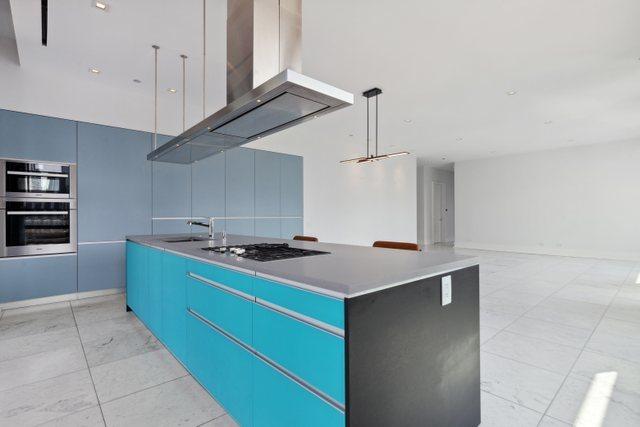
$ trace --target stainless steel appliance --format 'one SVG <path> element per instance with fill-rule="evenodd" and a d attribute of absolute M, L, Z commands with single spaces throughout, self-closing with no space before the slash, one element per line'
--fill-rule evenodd
<path fill-rule="evenodd" d="M 147 160 L 187 164 L 311 120 L 353 104 L 354 100 L 353 94 L 302 74 L 302 0 L 265 1 L 261 0 L 227 0 L 227 105 L 184 132 L 148 154 Z"/>
<path fill-rule="evenodd" d="M 76 168 L 74 164 L 7 159 L 0 159 L 0 197 L 36 197 L 76 199 Z"/>
<path fill-rule="evenodd" d="M 6 257 L 66 253 L 73 253 L 77 251 L 77 211 L 76 190 L 76 166 L 72 164 L 6 159 L 0 159 L 0 257 Z"/>

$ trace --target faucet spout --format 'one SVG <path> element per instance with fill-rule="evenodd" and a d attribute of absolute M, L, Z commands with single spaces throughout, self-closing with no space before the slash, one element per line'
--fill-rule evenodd
<path fill-rule="evenodd" d="M 208 222 L 206 223 L 197 221 L 189 220 L 187 221 L 187 225 L 196 225 L 208 228 L 208 237 L 211 239 L 215 238 L 214 237 L 215 217 L 208 217 Z"/>

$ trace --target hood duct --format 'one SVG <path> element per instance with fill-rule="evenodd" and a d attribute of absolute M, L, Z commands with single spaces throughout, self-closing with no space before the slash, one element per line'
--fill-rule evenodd
<path fill-rule="evenodd" d="M 227 35 L 227 106 L 218 111 L 147 155 L 147 160 L 187 164 L 266 136 L 353 104 L 354 99 L 352 94 L 301 74 L 301 0 L 228 0 Z"/>

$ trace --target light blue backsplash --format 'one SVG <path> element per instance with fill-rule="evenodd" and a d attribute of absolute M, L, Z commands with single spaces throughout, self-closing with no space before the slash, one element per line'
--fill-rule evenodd
<path fill-rule="evenodd" d="M 47 296 L 122 287 L 125 281 L 125 235 L 141 234 L 204 233 L 206 228 L 186 226 L 186 217 L 230 216 L 251 217 L 247 219 L 216 220 L 215 230 L 236 234 L 290 238 L 296 234 L 302 234 L 302 219 L 258 218 L 253 217 L 302 216 L 302 157 L 245 148 L 236 148 L 189 165 L 182 165 L 147 162 L 146 156 L 152 147 L 153 135 L 149 133 L 10 111 L 0 109 L 0 157 L 19 158 L 49 161 L 76 162 L 78 169 L 78 255 L 74 256 L 0 260 L 0 303 Z M 172 137 L 158 134 L 158 146 Z M 30 270 L 28 274 L 19 274 L 24 267 Z M 174 218 L 167 220 L 151 220 L 155 218 Z"/>

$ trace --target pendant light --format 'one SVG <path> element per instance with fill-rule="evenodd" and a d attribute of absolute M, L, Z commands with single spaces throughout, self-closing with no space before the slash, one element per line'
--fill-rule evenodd
<path fill-rule="evenodd" d="M 376 87 L 363 92 L 362 95 L 367 98 L 367 117 L 366 156 L 350 159 L 343 160 L 339 163 L 364 163 L 377 161 L 387 159 L 393 157 L 407 155 L 411 153 L 405 151 L 383 154 L 379 154 L 378 149 L 378 96 L 382 94 L 382 90 Z M 375 154 L 370 153 L 370 100 L 375 97 Z"/>

